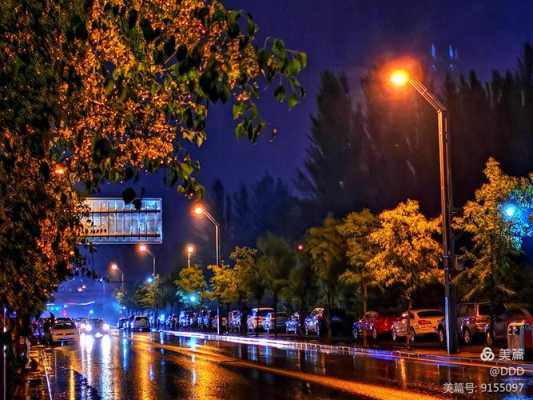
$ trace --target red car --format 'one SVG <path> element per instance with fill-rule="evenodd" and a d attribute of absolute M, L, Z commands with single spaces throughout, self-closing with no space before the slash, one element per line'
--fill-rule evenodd
<path fill-rule="evenodd" d="M 399 320 L 398 317 L 390 315 L 384 315 L 374 311 L 369 311 L 359 320 L 354 322 L 352 332 L 356 341 L 363 337 L 365 331 L 367 336 L 375 340 L 377 340 L 379 336 L 386 335 L 390 335 L 393 323 Z"/>

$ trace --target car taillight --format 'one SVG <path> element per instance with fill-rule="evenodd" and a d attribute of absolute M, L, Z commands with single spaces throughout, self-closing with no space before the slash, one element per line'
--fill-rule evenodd
<path fill-rule="evenodd" d="M 425 320 L 419 320 L 419 325 L 431 325 L 431 321 Z"/>

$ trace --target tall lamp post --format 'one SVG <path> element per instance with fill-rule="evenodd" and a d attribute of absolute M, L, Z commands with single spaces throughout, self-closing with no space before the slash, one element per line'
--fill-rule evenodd
<path fill-rule="evenodd" d="M 215 229 L 215 241 L 216 261 L 216 265 L 219 266 L 220 264 L 219 260 L 220 254 L 220 225 L 210 213 L 201 205 L 198 205 L 193 208 L 193 214 L 199 217 L 204 216 L 214 225 Z M 217 334 L 220 334 L 220 315 L 219 304 L 217 301 Z"/>
<path fill-rule="evenodd" d="M 187 264 L 189 268 L 191 265 L 191 258 L 195 251 L 195 246 L 191 244 L 190 244 L 186 246 L 187 258 Z"/>
<path fill-rule="evenodd" d="M 406 70 L 400 69 L 392 72 L 390 76 L 390 82 L 395 86 L 399 87 L 409 85 L 415 89 L 434 109 L 437 113 L 439 152 L 440 182 L 441 212 L 443 217 L 442 239 L 445 294 L 445 308 L 446 342 L 448 354 L 452 354 L 457 352 L 456 306 L 451 280 L 451 273 L 453 265 L 455 261 L 453 238 L 451 228 L 452 195 L 451 178 L 451 169 L 449 161 L 449 141 L 447 129 L 447 110 L 444 104 L 421 82 L 414 78 Z"/>
<path fill-rule="evenodd" d="M 111 270 L 116 271 L 120 271 L 121 275 L 121 291 L 123 294 L 124 290 L 124 274 L 122 270 L 116 263 L 112 263 L 111 266 Z"/>
<path fill-rule="evenodd" d="M 155 255 L 151 252 L 147 245 L 143 244 L 140 244 L 138 248 L 141 253 L 147 254 L 151 256 L 152 258 L 152 276 L 155 277 L 156 275 L 156 259 Z"/>

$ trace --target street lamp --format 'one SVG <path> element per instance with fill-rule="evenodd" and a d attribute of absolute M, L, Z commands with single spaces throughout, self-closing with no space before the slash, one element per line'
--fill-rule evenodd
<path fill-rule="evenodd" d="M 116 271 L 120 271 L 121 275 L 121 292 L 124 292 L 124 274 L 122 270 L 116 263 L 112 263 L 111 266 L 111 270 Z"/>
<path fill-rule="evenodd" d="M 402 87 L 408 84 L 414 88 L 434 109 L 437 113 L 439 150 L 440 184 L 441 210 L 443 218 L 442 240 L 445 293 L 445 317 L 447 348 L 448 353 L 452 354 L 457 352 L 456 323 L 455 300 L 451 280 L 451 272 L 454 261 L 454 248 L 451 227 L 452 190 L 451 183 L 451 169 L 449 161 L 449 148 L 447 126 L 447 110 L 445 106 L 423 83 L 412 77 L 408 71 L 404 69 L 396 69 L 390 75 L 390 80 L 391 84 L 397 87 Z"/>
<path fill-rule="evenodd" d="M 189 268 L 191 265 L 191 257 L 194 252 L 195 252 L 195 248 L 194 245 L 190 244 L 186 246 L 187 258 L 187 264 Z"/>
<path fill-rule="evenodd" d="M 152 276 L 154 276 L 155 278 L 156 270 L 156 258 L 155 256 L 145 244 L 140 244 L 138 248 L 140 252 L 152 256 L 153 265 Z"/>
<path fill-rule="evenodd" d="M 196 205 L 193 209 L 193 214 L 199 217 L 204 216 L 214 225 L 215 229 L 215 239 L 216 261 L 216 265 L 219 266 L 220 264 L 219 260 L 220 254 L 220 225 L 210 213 L 206 210 L 204 206 L 200 205 Z M 219 304 L 217 301 L 217 334 L 220 334 L 220 319 Z"/>

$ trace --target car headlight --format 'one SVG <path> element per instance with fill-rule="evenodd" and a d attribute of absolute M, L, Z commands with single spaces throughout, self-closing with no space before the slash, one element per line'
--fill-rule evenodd
<path fill-rule="evenodd" d="M 106 323 L 104 323 L 103 326 L 103 330 L 108 331 L 109 331 L 110 328 L 108 324 Z"/>
<path fill-rule="evenodd" d="M 85 329 L 86 328 L 86 324 L 84 323 L 83 322 L 80 326 L 81 329 Z"/>
<path fill-rule="evenodd" d="M 85 329 L 87 330 L 85 331 L 91 332 L 92 330 L 92 325 L 88 325 L 90 324 L 86 325 Z"/>

